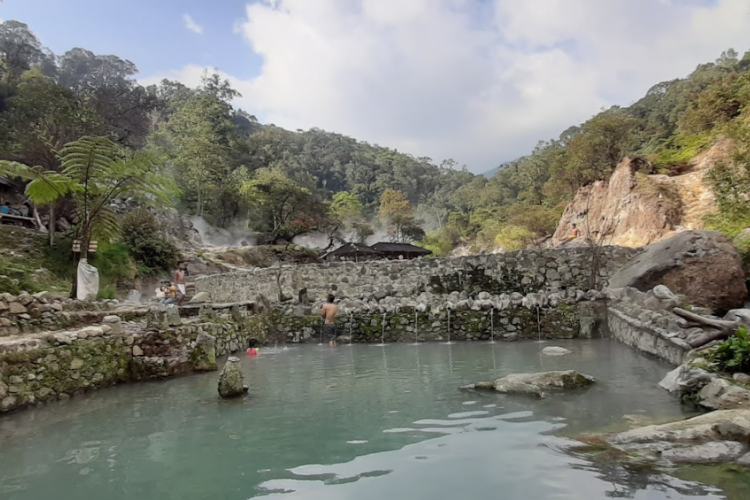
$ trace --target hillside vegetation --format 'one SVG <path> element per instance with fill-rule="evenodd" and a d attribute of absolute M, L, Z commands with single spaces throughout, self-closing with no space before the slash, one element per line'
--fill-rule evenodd
<path fill-rule="evenodd" d="M 292 131 L 261 123 L 248 111 L 231 106 L 238 93 L 220 75 L 207 73 L 196 90 L 169 79 L 148 88 L 136 83 L 137 66 L 114 55 L 99 55 L 78 47 L 60 55 L 51 54 L 25 24 L 10 20 L 0 24 L 0 158 L 60 174 L 62 146 L 85 136 L 106 137 L 119 147 L 124 158 L 143 151 L 159 168 L 158 175 L 173 182 L 174 190 L 162 193 L 184 214 L 199 215 L 220 228 L 242 221 L 253 230 L 266 235 L 268 242 L 282 245 L 307 232 L 325 233 L 330 245 L 346 240 L 362 240 L 382 229 L 391 240 L 419 241 L 441 256 L 461 245 L 477 249 L 501 248 L 508 250 L 522 248 L 554 232 L 564 208 L 581 187 L 608 178 L 625 155 L 647 158 L 652 173 L 679 174 L 693 157 L 708 148 L 722 135 L 733 139 L 735 161 L 715 166 L 707 177 L 716 188 L 719 211 L 708 224 L 733 236 L 749 224 L 750 216 L 746 197 L 750 187 L 748 168 L 750 77 L 750 55 L 727 50 L 714 62 L 701 65 L 686 78 L 659 83 L 632 106 L 608 108 L 582 124 L 568 128 L 558 138 L 540 142 L 528 156 L 503 166 L 491 178 L 470 173 L 451 158 L 438 162 L 318 129 Z M 138 249 L 124 231 L 109 231 L 99 237 L 103 244 L 123 250 L 127 273 L 139 277 L 163 271 L 175 262 L 177 250 L 161 241 L 152 242 L 161 229 L 149 221 L 149 234 L 139 234 Z M 39 205 L 41 216 L 47 226 L 75 235 L 80 227 L 75 196 L 67 195 Z"/>

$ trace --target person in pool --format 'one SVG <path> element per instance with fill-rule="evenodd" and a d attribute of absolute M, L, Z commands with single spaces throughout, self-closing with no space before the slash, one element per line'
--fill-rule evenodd
<path fill-rule="evenodd" d="M 334 294 L 328 294 L 327 301 L 322 307 L 321 312 L 321 316 L 324 320 L 323 332 L 324 338 L 329 339 L 329 347 L 336 347 L 335 320 L 338 310 L 338 306 L 334 303 L 335 299 Z"/>

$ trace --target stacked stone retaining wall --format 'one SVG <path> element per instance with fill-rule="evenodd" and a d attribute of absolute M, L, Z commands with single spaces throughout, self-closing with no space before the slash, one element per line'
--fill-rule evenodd
<path fill-rule="evenodd" d="M 363 263 L 334 263 L 251 270 L 196 278 L 196 292 L 207 292 L 213 302 L 229 302 L 256 300 L 260 295 L 273 302 L 279 298 L 279 288 L 287 299 L 297 299 L 301 291 L 305 289 L 310 301 L 323 300 L 329 292 L 340 298 L 379 299 L 389 296 L 412 297 L 424 292 L 445 296 L 453 292 L 466 292 L 471 295 L 486 292 L 496 295 L 507 293 L 555 292 L 571 288 L 586 290 L 603 288 L 612 274 L 639 250 L 617 247 L 595 248 L 583 248 L 530 250 L 499 254 L 443 259 L 420 259 L 408 261 L 375 261 Z M 596 259 L 601 265 L 593 264 Z"/>
<path fill-rule="evenodd" d="M 198 318 L 180 325 L 159 330 L 126 325 L 121 332 L 114 332 L 111 327 L 91 326 L 77 330 L 9 337 L 0 342 L 0 413 L 31 406 L 66 399 L 74 395 L 126 382 L 169 378 L 189 373 L 196 370 L 201 371 L 198 358 L 206 353 L 200 352 L 199 339 L 201 335 L 208 336 L 214 349 L 211 354 L 213 358 L 235 352 L 244 348 L 249 331 L 262 336 L 264 331 L 254 326 L 259 317 L 251 315 L 242 318 L 214 317 L 206 319 Z"/>

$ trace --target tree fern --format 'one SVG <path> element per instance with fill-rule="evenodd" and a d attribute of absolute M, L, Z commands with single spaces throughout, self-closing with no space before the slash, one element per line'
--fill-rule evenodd
<path fill-rule="evenodd" d="M 109 208 L 116 198 L 135 198 L 153 204 L 167 205 L 176 191 L 173 181 L 161 174 L 161 158 L 147 152 L 134 153 L 124 150 L 106 137 L 84 137 L 79 140 L 65 145 L 57 154 L 61 166 L 60 173 L 45 171 L 40 167 L 30 167 L 16 162 L 0 161 L 0 174 L 14 178 L 30 181 L 26 189 L 27 196 L 36 204 L 45 205 L 62 197 L 71 196 L 75 202 L 73 214 L 77 233 L 84 241 L 82 255 L 86 255 L 86 247 L 92 235 L 106 240 L 114 237 L 118 229 L 118 216 Z"/>

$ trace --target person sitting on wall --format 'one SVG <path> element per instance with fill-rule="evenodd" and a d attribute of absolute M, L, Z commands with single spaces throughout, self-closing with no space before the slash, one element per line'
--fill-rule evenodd
<path fill-rule="evenodd" d="M 168 281 L 164 288 L 165 298 L 162 304 L 168 305 L 172 305 L 177 303 L 177 297 L 178 289 L 176 285 Z"/>
<path fill-rule="evenodd" d="M 580 237 L 580 231 L 577 226 L 577 224 L 573 223 L 572 226 L 571 230 L 568 236 L 568 240 L 572 240 L 576 239 Z"/>

